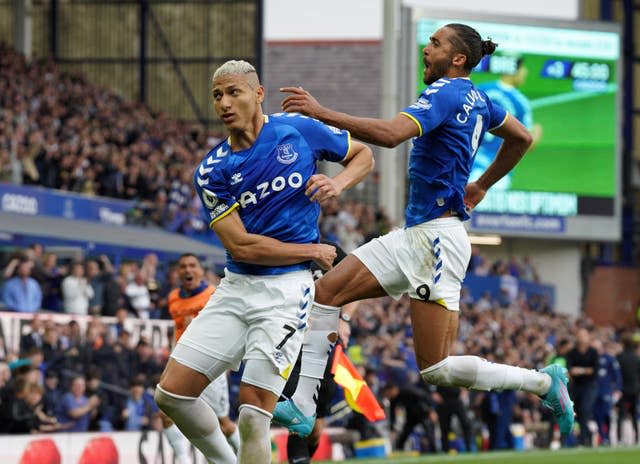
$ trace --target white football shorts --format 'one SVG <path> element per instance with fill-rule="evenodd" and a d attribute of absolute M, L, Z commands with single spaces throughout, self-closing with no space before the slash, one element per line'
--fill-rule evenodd
<path fill-rule="evenodd" d="M 209 384 L 203 391 L 200 396 L 213 410 L 218 418 L 228 417 L 230 408 L 228 382 L 226 373 L 223 373 Z"/>
<path fill-rule="evenodd" d="M 212 380 L 223 374 L 228 369 L 237 369 L 241 359 L 247 361 L 242 381 L 271 391 L 279 396 L 300 351 L 309 311 L 315 292 L 311 271 L 295 271 L 280 275 L 267 276 L 241 275 L 225 269 L 225 276 L 206 305 L 188 326 L 171 355 L 176 361 L 205 375 Z M 256 361 L 254 366 L 250 365 L 252 360 Z"/>
<path fill-rule="evenodd" d="M 352 252 L 368 269 L 376 278 L 385 291 L 395 299 L 399 299 L 405 292 L 412 298 L 436 302 L 450 310 L 459 310 L 459 303 L 461 287 L 471 255 L 471 248 L 468 236 L 461 220 L 457 216 L 432 220 L 409 228 L 394 230 L 361 246 Z"/>

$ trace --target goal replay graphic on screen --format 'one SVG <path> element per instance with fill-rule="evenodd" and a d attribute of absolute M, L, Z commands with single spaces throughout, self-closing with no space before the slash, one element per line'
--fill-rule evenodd
<path fill-rule="evenodd" d="M 417 92 L 426 88 L 422 80 L 422 50 L 432 33 L 448 23 L 460 22 L 475 28 L 484 39 L 489 37 L 499 45 L 494 55 L 484 57 L 471 74 L 471 80 L 495 102 L 504 107 L 528 128 L 534 139 L 532 147 L 515 169 L 491 189 L 474 211 L 470 223 L 470 230 L 502 233 L 506 235 L 551 236 L 561 238 L 593 238 L 616 241 L 620 235 L 619 204 L 619 152 L 620 136 L 619 85 L 620 33 L 616 30 L 593 30 L 599 25 L 574 23 L 557 24 L 521 24 L 499 21 L 480 21 L 457 18 L 432 18 L 416 18 L 417 74 Z M 470 179 L 475 179 L 493 161 L 501 140 L 488 133 L 476 153 Z"/>

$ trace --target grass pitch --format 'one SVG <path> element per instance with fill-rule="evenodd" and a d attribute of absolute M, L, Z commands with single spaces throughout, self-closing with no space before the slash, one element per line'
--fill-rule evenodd
<path fill-rule="evenodd" d="M 640 464 L 640 447 L 628 447 L 626 448 L 581 448 L 551 451 L 497 452 L 488 452 L 441 456 L 424 455 L 415 457 L 356 459 L 347 460 L 342 462 L 353 464 L 447 464 L 455 463 L 532 464 Z"/>

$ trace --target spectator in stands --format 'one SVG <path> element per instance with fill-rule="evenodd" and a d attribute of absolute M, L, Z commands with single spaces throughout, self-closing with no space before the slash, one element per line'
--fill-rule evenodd
<path fill-rule="evenodd" d="M 86 270 L 85 270 L 87 279 L 93 291 L 93 295 L 89 300 L 89 314 L 96 315 L 101 315 L 104 302 L 104 295 L 105 291 L 104 287 L 104 283 L 100 277 L 100 267 L 98 261 L 90 259 L 85 262 Z"/>
<path fill-rule="evenodd" d="M 538 272 L 532 263 L 530 256 L 527 255 L 523 257 L 523 262 L 521 268 L 521 276 L 520 274 L 521 279 L 526 281 L 533 282 L 539 282 Z"/>
<path fill-rule="evenodd" d="M 81 329 L 77 321 L 71 320 L 64 329 L 63 332 L 66 339 L 64 349 L 67 349 L 80 346 L 82 342 L 82 338 Z"/>
<path fill-rule="evenodd" d="M 506 265 L 506 269 L 507 273 L 517 279 L 520 278 L 521 272 L 521 267 L 516 256 L 512 254 L 509 258 L 509 260 Z"/>
<path fill-rule="evenodd" d="M 159 265 L 158 256 L 154 253 L 149 253 L 144 256 L 141 268 L 141 273 L 145 274 L 146 285 L 149 293 L 150 303 L 149 309 L 150 311 L 150 318 L 157 319 L 161 317 L 160 308 L 158 305 L 160 301 L 160 288 L 162 284 L 160 273 L 158 270 L 158 263 Z"/>
<path fill-rule="evenodd" d="M 150 313 L 152 306 L 151 298 L 148 287 L 145 274 L 141 271 L 140 271 L 135 274 L 135 279 L 127 284 L 125 290 L 125 294 L 129 301 L 130 305 L 140 319 L 149 319 Z"/>
<path fill-rule="evenodd" d="M 555 350 L 555 352 L 549 357 L 548 364 L 557 364 L 563 367 L 567 367 L 567 361 L 566 357 L 568 352 L 572 349 L 573 346 L 570 340 L 566 338 L 562 338 L 558 340 Z"/>
<path fill-rule="evenodd" d="M 69 314 L 80 315 L 87 315 L 89 308 L 89 301 L 94 295 L 93 289 L 85 276 L 85 270 L 84 263 L 80 262 L 75 262 L 72 266 L 71 274 L 64 278 L 62 282 L 63 307 L 65 312 Z"/>
<path fill-rule="evenodd" d="M 41 284 L 43 296 L 42 308 L 53 311 L 60 311 L 62 307 L 61 284 L 63 277 L 63 270 L 57 263 L 58 256 L 53 253 L 47 253 L 44 257 L 42 267 L 42 279 Z"/>
<path fill-rule="evenodd" d="M 64 352 L 60 338 L 60 329 L 55 323 L 51 322 L 45 329 L 43 339 L 42 349 L 44 364 L 47 370 L 51 370 L 60 371 L 64 365 Z"/>
<path fill-rule="evenodd" d="M 418 425 L 422 425 L 426 433 L 428 443 L 425 451 L 436 452 L 435 433 L 435 422 L 437 419 L 431 397 L 423 386 L 407 385 L 400 387 L 392 382 L 384 386 L 381 393 L 382 398 L 389 401 L 389 425 L 393 429 L 395 422 L 398 408 L 403 408 L 405 415 L 405 421 L 402 430 L 395 440 L 394 449 L 403 450 L 407 439 L 413 431 Z"/>
<path fill-rule="evenodd" d="M 475 302 L 474 306 L 477 310 L 482 311 L 489 311 L 494 307 L 493 298 L 490 291 L 485 291 L 479 299 Z"/>
<path fill-rule="evenodd" d="M 39 284 L 31 275 L 34 264 L 27 256 L 22 255 L 11 260 L 5 271 L 6 276 L 7 271 L 15 269 L 16 275 L 5 282 L 2 291 L 2 301 L 8 310 L 22 312 L 34 313 L 41 308 L 42 300 L 42 292 Z"/>
<path fill-rule="evenodd" d="M 44 329 L 41 318 L 36 313 L 31 320 L 29 325 L 26 325 L 23 330 L 27 333 L 22 334 L 20 340 L 20 353 L 24 355 L 33 347 L 41 348 L 43 345 L 43 337 Z"/>
<path fill-rule="evenodd" d="M 123 300 L 119 284 L 116 278 L 113 266 L 107 255 L 99 255 L 97 262 L 98 266 L 98 274 L 93 278 L 96 282 L 96 287 L 102 287 L 101 294 L 102 304 L 100 305 L 100 315 L 107 316 L 114 316 L 118 308 L 122 306 Z"/>
<path fill-rule="evenodd" d="M 85 193 L 137 199 L 151 204 L 157 195 L 165 195 L 170 188 L 170 179 L 179 179 L 183 173 L 191 173 L 207 146 L 207 139 L 215 140 L 212 134 L 205 134 L 202 127 L 171 120 L 159 114 L 154 115 L 142 104 L 126 102 L 119 96 L 90 84 L 81 75 L 64 72 L 51 62 L 34 60 L 29 63 L 14 51 L 2 45 L 0 53 L 5 59 L 0 70 L 0 162 L 0 176 L 8 178 L 16 177 L 23 182 Z M 17 152 L 19 162 L 11 164 L 9 154 L 11 148 Z M 190 200 L 194 194 L 188 181 L 187 189 L 180 192 Z M 169 167 L 176 176 L 166 174 Z"/>
<path fill-rule="evenodd" d="M 67 430 L 70 432 L 84 432 L 88 431 L 91 417 L 96 411 L 100 403 L 100 399 L 94 395 L 90 397 L 85 396 L 86 390 L 86 383 L 83 376 L 76 376 L 71 380 L 71 384 L 68 392 L 63 396 L 62 400 L 61 415 L 58 419 L 61 424 L 69 424 Z"/>
<path fill-rule="evenodd" d="M 577 333 L 575 347 L 567 353 L 567 365 L 571 378 L 571 395 L 575 402 L 575 409 L 578 422 L 580 426 L 579 444 L 586 446 L 592 446 L 591 433 L 589 426 L 589 422 L 593 420 L 593 411 L 598 389 L 597 378 L 599 359 L 597 351 L 591 346 L 592 338 L 588 329 L 584 328 L 580 328 Z"/>
<path fill-rule="evenodd" d="M 42 261 L 44 254 L 44 249 L 42 245 L 38 243 L 33 243 L 23 250 L 28 259 L 33 261 L 34 266 L 32 270 L 32 277 L 41 282 Z"/>
<path fill-rule="evenodd" d="M 158 308 L 160 308 L 160 319 L 172 319 L 168 311 L 168 295 L 173 289 L 179 287 L 180 281 L 178 271 L 178 267 L 176 263 L 172 263 L 169 267 L 166 276 L 165 281 L 158 291 L 159 298 L 158 299 Z M 207 279 L 212 285 L 217 286 L 219 282 L 215 283 Z"/>
<path fill-rule="evenodd" d="M 622 396 L 618 406 L 618 418 L 617 431 L 618 441 L 622 436 L 622 422 L 628 418 L 631 419 L 634 432 L 634 443 L 640 444 L 640 435 L 638 431 L 638 403 L 640 395 L 640 358 L 637 352 L 637 344 L 634 340 L 631 334 L 625 334 L 622 339 L 623 351 L 618 356 L 618 361 L 620 365 L 622 378 Z"/>
<path fill-rule="evenodd" d="M 126 330 L 122 330 L 119 334 L 113 348 L 116 358 L 117 364 L 123 378 L 128 378 L 131 372 L 137 372 L 134 370 L 135 354 L 131 346 L 131 334 Z"/>
<path fill-rule="evenodd" d="M 153 349 L 147 340 L 141 339 L 138 343 L 135 351 L 133 355 L 132 371 L 144 375 L 147 380 L 162 372 L 162 369 L 154 357 Z"/>
<path fill-rule="evenodd" d="M 24 376 L 16 380 L 14 387 L 14 398 L 10 406 L 10 415 L 9 420 L 10 426 L 8 432 L 15 434 L 27 434 L 58 430 L 60 427 L 57 423 L 56 418 L 48 416 L 43 412 L 41 402 L 43 394 L 43 388 L 38 384 L 29 382 Z"/>
<path fill-rule="evenodd" d="M 33 372 L 30 373 L 32 381 L 42 386 L 44 382 L 44 372 L 45 368 L 44 359 L 44 353 L 41 348 L 33 347 L 25 354 L 21 361 L 26 361 L 29 366 L 31 366 Z"/>
<path fill-rule="evenodd" d="M 519 283 L 517 277 L 512 274 L 509 270 L 508 265 L 501 263 L 498 269 L 498 271 L 500 278 L 500 287 L 501 293 L 505 296 L 507 305 L 511 305 L 515 303 L 518 295 Z"/>
<path fill-rule="evenodd" d="M 127 329 L 127 320 L 130 316 L 128 309 L 123 307 L 118 309 L 115 314 L 116 322 L 109 327 L 110 332 L 109 336 L 111 340 L 117 340 L 122 332 Z"/>
<path fill-rule="evenodd" d="M 472 436 L 471 423 L 468 417 L 468 411 L 463 402 L 461 396 L 461 389 L 457 387 L 440 387 L 440 385 L 432 395 L 433 400 L 436 405 L 436 410 L 440 427 L 441 437 L 441 448 L 444 453 L 449 452 L 449 436 L 453 415 L 457 418 L 462 429 L 466 451 L 471 451 L 472 447 Z"/>
<path fill-rule="evenodd" d="M 48 369 L 45 375 L 43 401 L 43 410 L 45 414 L 56 418 L 61 416 L 62 410 L 62 404 L 63 392 L 60 388 L 59 381 L 59 375 L 54 369 Z"/>
<path fill-rule="evenodd" d="M 490 391 L 482 393 L 484 396 L 482 404 L 483 414 L 483 420 L 487 425 L 489 432 L 489 448 L 493 450 L 501 450 L 513 448 L 513 439 L 510 428 L 513 421 L 514 409 L 516 402 L 516 391 L 512 390 L 505 390 L 503 391 Z M 493 362 L 500 362 L 505 361 L 504 356 L 500 354 L 489 359 Z"/>
<path fill-rule="evenodd" d="M 145 376 L 138 374 L 131 380 L 130 385 L 129 396 L 126 401 L 126 405 L 122 412 L 122 416 L 125 422 L 125 430 L 148 430 L 152 422 L 153 416 L 157 414 L 159 410 L 151 395 L 145 391 Z"/>
<path fill-rule="evenodd" d="M 91 397 L 95 395 L 100 401 L 95 413 L 91 415 L 89 426 L 89 431 L 99 431 L 106 432 L 113 431 L 115 426 L 118 422 L 117 416 L 120 412 L 120 402 L 106 391 L 102 386 L 100 370 L 94 366 L 89 368 L 86 374 L 86 396 Z"/>
<path fill-rule="evenodd" d="M 599 359 L 599 363 L 597 375 L 598 389 L 596 400 L 594 406 L 594 418 L 598 426 L 598 430 L 600 438 L 600 443 L 608 445 L 610 441 L 609 433 L 611 425 L 611 412 L 613 407 L 621 396 L 622 380 L 620 366 L 615 356 L 608 352 L 600 339 L 595 339 L 592 345 L 598 353 Z"/>

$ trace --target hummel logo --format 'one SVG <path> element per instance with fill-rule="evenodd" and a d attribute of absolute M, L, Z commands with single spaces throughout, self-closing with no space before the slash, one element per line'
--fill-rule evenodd
<path fill-rule="evenodd" d="M 213 164 L 218 163 L 222 161 L 221 159 L 214 159 L 213 155 L 212 155 L 207 158 L 206 163 L 208 166 Z"/>
<path fill-rule="evenodd" d="M 234 185 L 242 181 L 243 180 L 242 176 L 243 175 L 239 172 L 233 174 L 230 181 L 230 185 Z"/>
<path fill-rule="evenodd" d="M 213 168 L 206 168 L 202 165 L 201 164 L 198 171 L 200 175 L 200 176 L 204 176 L 213 170 Z"/>
<path fill-rule="evenodd" d="M 217 157 L 223 157 L 227 156 L 228 152 L 228 150 L 223 150 L 223 146 L 219 147 L 216 153 L 217 155 Z"/>

